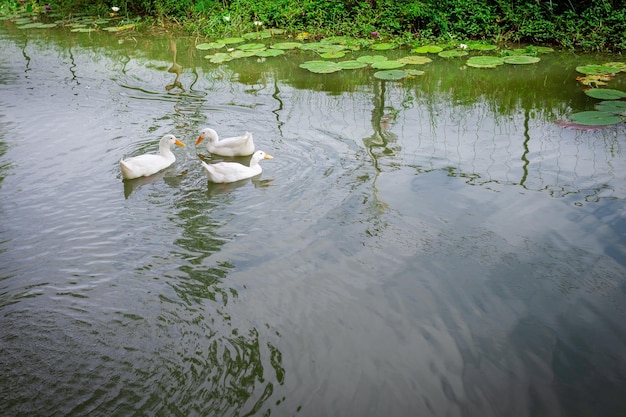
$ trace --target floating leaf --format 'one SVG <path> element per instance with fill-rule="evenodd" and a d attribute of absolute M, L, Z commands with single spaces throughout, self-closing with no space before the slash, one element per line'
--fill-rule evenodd
<path fill-rule="evenodd" d="M 281 42 L 270 46 L 270 48 L 274 49 L 287 50 L 291 49 L 300 48 L 303 44 L 299 42 Z"/>
<path fill-rule="evenodd" d="M 472 50 L 483 51 L 487 51 L 494 50 L 498 48 L 496 45 L 479 43 L 473 43 L 473 42 L 468 44 L 469 49 Z"/>
<path fill-rule="evenodd" d="M 232 44 L 244 42 L 244 39 L 240 37 L 229 37 L 231 38 L 226 38 L 218 40 L 215 42 L 227 44 Z"/>
<path fill-rule="evenodd" d="M 538 53 L 547 53 L 554 52 L 554 49 L 550 47 L 540 46 L 536 46 L 535 49 Z"/>
<path fill-rule="evenodd" d="M 596 110 L 610 113 L 623 116 L 626 116 L 626 101 L 603 101 L 595 105 Z"/>
<path fill-rule="evenodd" d="M 203 58 L 208 59 L 213 63 L 221 63 L 229 61 L 233 59 L 233 58 L 230 54 L 224 53 L 217 53 L 212 55 L 208 55 Z"/>
<path fill-rule="evenodd" d="M 396 47 L 397 49 L 397 45 L 393 43 L 376 43 L 378 44 L 374 44 L 370 45 L 370 49 L 379 51 L 395 49 Z"/>
<path fill-rule="evenodd" d="M 257 51 L 249 51 L 235 50 L 230 53 L 230 56 L 234 59 L 250 57 L 255 56 L 256 52 Z"/>
<path fill-rule="evenodd" d="M 582 111 L 584 112 L 575 113 L 570 115 L 569 119 L 581 125 L 590 126 L 604 126 L 616 124 L 622 121 L 621 117 L 615 115 L 607 112 L 597 111 Z"/>
<path fill-rule="evenodd" d="M 367 67 L 368 64 L 364 63 L 365 62 L 360 62 L 356 60 L 349 60 L 347 61 L 343 61 L 336 63 L 338 64 L 336 65 L 342 69 L 357 69 Z"/>
<path fill-rule="evenodd" d="M 260 43 L 247 43 L 249 44 L 245 44 L 238 46 L 237 45 L 237 49 L 245 51 L 260 50 L 265 49 L 267 45 Z"/>
<path fill-rule="evenodd" d="M 371 55 L 367 55 L 357 58 L 357 62 L 362 62 L 368 64 L 372 64 L 376 62 L 379 62 L 388 60 L 388 58 L 384 56 L 380 55 L 370 56 Z"/>
<path fill-rule="evenodd" d="M 94 28 L 77 27 L 70 30 L 71 32 L 84 33 L 88 33 L 93 32 L 98 30 Z"/>
<path fill-rule="evenodd" d="M 493 56 L 473 56 L 468 59 L 466 63 L 468 66 L 478 68 L 495 68 L 500 65 L 504 64 L 504 60 L 502 58 Z"/>
<path fill-rule="evenodd" d="M 425 74 L 425 71 L 412 69 L 406 69 L 402 71 L 406 72 L 408 75 L 415 76 L 419 76 Z"/>
<path fill-rule="evenodd" d="M 607 81 L 611 81 L 612 75 L 608 75 L 587 75 L 576 78 L 581 84 L 592 87 L 596 87 L 596 88 L 600 86 L 607 85 Z"/>
<path fill-rule="evenodd" d="M 443 51 L 438 53 L 439 56 L 443 58 L 448 58 L 459 57 L 468 55 L 468 51 L 458 50 L 446 50 L 448 51 Z"/>
<path fill-rule="evenodd" d="M 614 68 L 619 71 L 626 71 L 626 63 L 622 62 L 607 62 L 609 63 L 604 63 L 603 66 L 608 67 Z"/>
<path fill-rule="evenodd" d="M 268 38 L 272 36 L 272 32 L 268 30 L 262 30 L 264 31 L 254 32 L 250 32 L 242 35 L 243 38 L 247 40 L 259 40 Z"/>
<path fill-rule="evenodd" d="M 578 72 L 589 75 L 593 75 L 612 74 L 619 72 L 619 70 L 613 67 L 609 66 L 600 65 L 594 64 L 589 65 L 579 66 L 575 68 Z"/>
<path fill-rule="evenodd" d="M 406 64 L 393 60 L 385 60 L 387 61 L 383 61 L 375 62 L 371 64 L 372 68 L 377 69 L 393 69 L 402 67 Z"/>
<path fill-rule="evenodd" d="M 379 71 L 374 73 L 374 77 L 379 79 L 386 80 L 398 80 L 407 77 L 408 73 L 402 70 L 386 70 L 384 71 Z"/>
<path fill-rule="evenodd" d="M 255 55 L 259 57 L 273 57 L 281 55 L 285 53 L 285 51 L 284 50 L 276 49 L 270 49 L 268 50 L 261 50 L 255 51 Z"/>
<path fill-rule="evenodd" d="M 308 61 L 299 65 L 300 67 L 308 70 L 315 73 L 330 73 L 342 70 L 336 63 L 328 61 Z"/>
<path fill-rule="evenodd" d="M 216 42 L 210 42 L 208 43 L 202 43 L 195 46 L 195 48 L 199 50 L 220 49 L 224 47 L 226 43 Z"/>
<path fill-rule="evenodd" d="M 342 58 L 345 56 L 345 52 L 341 51 L 334 51 L 332 52 L 328 52 L 320 54 L 320 58 L 321 57 L 325 59 L 335 59 Z"/>
<path fill-rule="evenodd" d="M 438 53 L 444 50 L 443 49 L 443 48 L 439 46 L 433 45 L 428 45 L 424 46 L 421 46 L 414 49 L 413 48 L 413 52 L 420 53 Z"/>
<path fill-rule="evenodd" d="M 507 56 L 503 58 L 504 63 L 509 64 L 519 65 L 530 64 L 536 63 L 540 61 L 540 58 L 532 56 L 524 55 L 516 55 L 512 56 Z"/>
<path fill-rule="evenodd" d="M 56 24 L 52 23 L 46 24 L 39 22 L 33 22 L 35 23 L 30 23 L 19 26 L 18 25 L 18 29 L 37 29 L 52 28 L 57 26 Z"/>
<path fill-rule="evenodd" d="M 397 61 L 404 64 L 411 65 L 421 65 L 432 62 L 432 59 L 429 58 L 424 56 L 418 55 L 411 55 L 413 56 L 408 56 L 398 59 Z"/>
<path fill-rule="evenodd" d="M 623 91 L 611 89 L 597 88 L 589 89 L 584 91 L 590 97 L 603 100 L 615 100 L 620 99 L 626 97 L 626 95 Z"/>
<path fill-rule="evenodd" d="M 323 53 L 338 52 L 346 49 L 345 46 L 336 44 L 328 44 L 320 42 L 313 42 L 311 43 L 305 43 L 301 44 L 300 48 L 304 50 L 309 50 L 314 51 L 319 53 Z"/>

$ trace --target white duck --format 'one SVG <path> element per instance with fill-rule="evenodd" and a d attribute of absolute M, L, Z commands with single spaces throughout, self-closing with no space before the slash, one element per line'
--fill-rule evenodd
<path fill-rule="evenodd" d="M 175 162 L 175 157 L 170 148 L 175 144 L 179 146 L 186 146 L 181 142 L 171 133 L 162 137 L 159 143 L 159 154 L 144 154 L 126 159 L 119 162 L 123 178 L 126 179 L 132 179 L 144 176 L 149 176 L 168 167 Z"/>
<path fill-rule="evenodd" d="M 223 156 L 247 156 L 253 154 L 255 149 L 252 133 L 246 132 L 244 135 L 226 138 L 220 140 L 216 131 L 210 128 L 205 128 L 200 131 L 200 133 L 195 145 L 200 144 L 203 140 L 207 139 L 207 149 L 210 153 Z"/>
<path fill-rule="evenodd" d="M 205 170 L 209 181 L 216 183 L 229 183 L 253 177 L 261 173 L 262 169 L 259 163 L 262 159 L 273 159 L 272 156 L 262 151 L 256 151 L 252 156 L 249 166 L 244 165 L 236 162 L 221 162 L 212 164 L 208 164 L 203 161 L 201 163 Z"/>

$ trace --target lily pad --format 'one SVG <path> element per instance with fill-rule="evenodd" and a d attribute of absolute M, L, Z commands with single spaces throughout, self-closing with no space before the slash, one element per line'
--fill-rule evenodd
<path fill-rule="evenodd" d="M 542 46 L 536 46 L 535 49 L 538 53 L 547 53 L 554 52 L 554 49 L 550 47 Z"/>
<path fill-rule="evenodd" d="M 230 54 L 224 53 L 217 53 L 212 55 L 208 55 L 203 58 L 208 59 L 213 63 L 221 63 L 229 61 L 233 59 L 233 58 Z"/>
<path fill-rule="evenodd" d="M 255 56 L 262 57 L 273 57 L 281 55 L 285 53 L 285 51 L 280 49 L 268 49 L 264 50 L 259 50 L 255 51 Z"/>
<path fill-rule="evenodd" d="M 378 79 L 387 80 L 399 80 L 404 78 L 408 76 L 407 72 L 406 72 L 402 70 L 386 70 L 382 71 L 378 71 L 374 73 L 374 77 Z"/>
<path fill-rule="evenodd" d="M 395 49 L 396 47 L 397 49 L 397 45 L 393 43 L 376 43 L 378 44 L 374 44 L 370 45 L 370 49 L 379 51 Z"/>
<path fill-rule="evenodd" d="M 622 91 L 618 90 L 601 88 L 593 88 L 585 91 L 585 94 L 593 98 L 604 100 L 615 100 L 620 99 L 626 97 L 626 93 Z"/>
<path fill-rule="evenodd" d="M 576 113 L 569 115 L 569 119 L 578 124 L 588 126 L 606 126 L 616 124 L 621 122 L 622 118 L 613 114 L 607 112 L 597 111 L 584 111 L 582 112 Z"/>
<path fill-rule="evenodd" d="M 303 43 L 299 48 L 305 50 L 310 50 L 319 53 L 323 53 L 338 52 L 346 49 L 345 46 L 337 44 L 331 44 L 319 42 L 314 42 L 310 43 Z"/>
<path fill-rule="evenodd" d="M 421 65 L 432 62 L 432 59 L 429 58 L 421 55 L 410 55 L 412 56 L 408 56 L 398 59 L 397 61 L 404 64 L 411 65 Z"/>
<path fill-rule="evenodd" d="M 424 45 L 426 46 L 421 46 L 413 49 L 413 52 L 418 53 L 438 53 L 444 50 L 443 49 L 443 48 L 439 46 L 435 45 Z"/>
<path fill-rule="evenodd" d="M 596 110 L 614 114 L 622 116 L 626 116 L 626 101 L 603 101 L 595 105 Z"/>
<path fill-rule="evenodd" d="M 470 50 L 483 51 L 487 51 L 494 50 L 498 48 L 496 45 L 479 43 L 469 43 L 468 46 Z"/>
<path fill-rule="evenodd" d="M 53 23 L 47 24 L 46 24 L 39 22 L 32 22 L 34 23 L 29 23 L 19 26 L 18 25 L 18 29 L 40 29 L 56 27 L 57 25 Z"/>
<path fill-rule="evenodd" d="M 232 44 L 244 42 L 244 39 L 240 37 L 231 37 L 227 38 L 224 38 L 216 41 L 216 42 L 221 43 L 228 44 Z"/>
<path fill-rule="evenodd" d="M 320 57 L 326 59 L 335 59 L 342 58 L 345 56 L 345 52 L 341 51 L 335 51 L 331 52 L 328 52 L 320 54 Z"/>
<path fill-rule="evenodd" d="M 300 67 L 308 70 L 315 73 L 330 73 L 339 71 L 342 69 L 336 63 L 329 61 L 308 61 L 299 65 Z"/>
<path fill-rule="evenodd" d="M 603 66 L 608 67 L 614 68 L 618 70 L 619 71 L 626 71 L 626 63 L 622 62 L 607 62 L 609 63 L 604 63 Z"/>
<path fill-rule="evenodd" d="M 337 66 L 341 68 L 342 69 L 358 69 L 363 68 L 369 66 L 366 63 L 357 61 L 358 60 L 350 60 L 346 61 L 342 61 L 337 63 Z"/>
<path fill-rule="evenodd" d="M 224 47 L 225 47 L 225 43 L 217 42 L 211 42 L 207 43 L 202 43 L 195 46 L 195 48 L 199 50 L 220 49 Z"/>
<path fill-rule="evenodd" d="M 245 44 L 237 46 L 237 49 L 244 51 L 262 50 L 266 48 L 266 45 L 261 43 L 247 43 L 249 44 Z"/>
<path fill-rule="evenodd" d="M 595 64 L 590 65 L 579 66 L 575 68 L 578 72 L 589 75 L 613 74 L 621 71 L 611 66 L 607 66 Z"/>
<path fill-rule="evenodd" d="M 371 64 L 372 68 L 386 70 L 400 68 L 406 65 L 402 63 L 394 60 L 386 60 L 384 61 L 375 62 Z"/>
<path fill-rule="evenodd" d="M 439 56 L 443 58 L 449 58 L 460 57 L 468 55 L 468 51 L 458 50 L 446 50 L 448 51 L 443 51 L 438 53 Z"/>
<path fill-rule="evenodd" d="M 80 33 L 90 33 L 98 30 L 95 28 L 77 27 L 70 30 L 71 32 Z"/>
<path fill-rule="evenodd" d="M 256 52 L 257 51 L 251 51 L 235 50 L 230 53 L 230 56 L 234 59 L 250 57 L 255 56 Z"/>
<path fill-rule="evenodd" d="M 495 68 L 500 65 L 504 64 L 504 60 L 502 58 L 493 56 L 473 56 L 468 59 L 466 63 L 468 66 L 476 68 Z"/>
<path fill-rule="evenodd" d="M 242 35 L 243 38 L 247 40 L 259 40 L 268 38 L 272 36 L 272 32 L 268 30 L 262 30 L 264 31 L 254 32 L 250 32 Z"/>
<path fill-rule="evenodd" d="M 402 71 L 406 72 L 408 75 L 413 76 L 419 76 L 425 74 L 425 71 L 412 69 L 406 69 Z"/>
<path fill-rule="evenodd" d="M 364 56 L 358 57 L 356 61 L 361 62 L 368 64 L 372 64 L 374 63 L 388 60 L 388 58 L 384 56 L 380 55 L 376 55 L 372 56 L 370 55 L 366 55 Z"/>
<path fill-rule="evenodd" d="M 281 42 L 270 46 L 270 48 L 275 49 L 284 50 L 288 50 L 302 47 L 302 43 L 298 42 Z"/>
<path fill-rule="evenodd" d="M 538 63 L 541 59 L 539 58 L 534 56 L 522 55 L 514 55 L 512 56 L 507 56 L 503 58 L 504 63 L 509 64 L 520 65 Z"/>

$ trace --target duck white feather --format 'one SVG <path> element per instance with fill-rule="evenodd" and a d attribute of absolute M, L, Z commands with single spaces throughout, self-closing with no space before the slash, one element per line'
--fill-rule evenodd
<path fill-rule="evenodd" d="M 262 159 L 273 159 L 272 156 L 262 151 L 256 151 L 252 156 L 249 166 L 244 165 L 236 162 L 221 162 L 212 164 L 208 164 L 203 161 L 201 163 L 205 170 L 209 181 L 216 183 L 229 183 L 253 177 L 261 173 L 262 169 L 259 163 Z"/>
<path fill-rule="evenodd" d="M 144 154 L 126 159 L 123 159 L 119 162 L 123 178 L 126 179 L 133 179 L 154 174 L 168 167 L 174 163 L 176 158 L 171 150 L 171 146 L 175 144 L 179 146 L 186 146 L 173 135 L 169 134 L 162 137 L 159 143 L 159 154 Z"/>
<path fill-rule="evenodd" d="M 203 140 L 207 140 L 206 146 L 208 151 L 213 154 L 224 156 L 247 156 L 253 154 L 255 149 L 252 133 L 246 132 L 244 135 L 220 139 L 216 131 L 210 128 L 205 128 L 200 131 L 200 133 L 195 145 L 200 144 Z"/>

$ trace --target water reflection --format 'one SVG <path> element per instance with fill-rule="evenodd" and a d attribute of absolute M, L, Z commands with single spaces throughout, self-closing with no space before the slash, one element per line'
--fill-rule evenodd
<path fill-rule="evenodd" d="M 618 414 L 623 411 L 623 314 L 626 263 L 623 131 L 580 132 L 561 129 L 550 121 L 585 103 L 561 81 L 573 63 L 556 56 L 555 70 L 506 68 L 488 72 L 457 68 L 459 61 L 434 60 L 424 76 L 399 82 L 373 81 L 369 70 L 323 75 L 298 72 L 299 54 L 262 63 L 242 60 L 219 66 L 204 61 L 191 40 L 104 34 L 90 36 L 19 32 L 0 40 L 8 59 L 0 63 L 0 161 L 1 220 L 0 229 L 0 357 L 2 414 L 111 415 L 482 415 L 563 415 L 583 408 L 591 414 Z M 125 153 L 154 150 L 151 139 L 171 130 L 188 142 L 207 124 L 235 131 L 252 124 L 261 144 L 276 149 L 276 162 L 260 177 L 230 185 L 208 184 L 192 145 L 179 152 L 175 168 L 143 181 L 125 183 L 123 199 L 116 162 Z M 76 88 L 62 88 L 65 79 Z"/>

